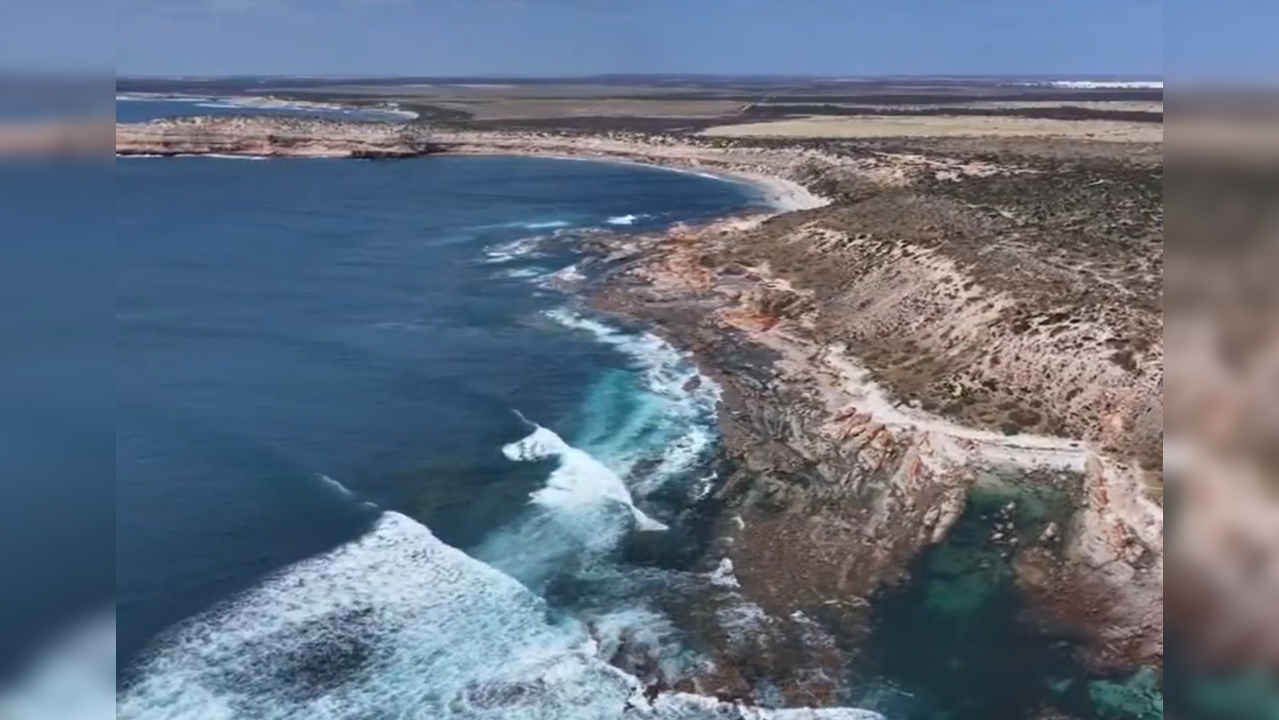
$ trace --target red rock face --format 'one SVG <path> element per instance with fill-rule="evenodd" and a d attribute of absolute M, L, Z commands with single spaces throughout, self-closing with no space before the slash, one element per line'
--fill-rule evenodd
<path fill-rule="evenodd" d="M 117 152 L 160 154 L 197 153 L 404 158 L 433 150 L 618 159 L 735 174 L 763 184 L 780 206 L 810 209 L 771 218 L 751 215 L 587 248 L 593 256 L 624 262 L 594 294 L 597 306 L 655 322 L 665 336 L 690 351 L 724 389 L 721 426 L 727 451 L 739 468 L 717 492 L 726 507 L 713 560 L 732 559 L 743 596 L 786 627 L 760 637 L 789 638 L 804 629 L 790 615 L 823 606 L 855 637 L 869 593 L 897 579 L 921 549 L 946 537 L 975 478 L 991 468 L 1051 469 L 1086 476 L 1080 511 L 1046 555 L 1028 550 L 1017 560 L 1022 587 L 1049 620 L 1087 631 L 1099 666 L 1145 661 L 1162 656 L 1162 508 L 1147 499 L 1139 460 L 1157 458 L 1162 429 L 1161 174 L 1135 166 L 1045 166 L 1022 158 L 1006 162 L 916 151 L 720 141 L 621 134 L 560 136 L 547 133 L 430 133 L 424 126 L 245 119 L 193 120 L 116 126 Z M 761 663 L 788 696 L 823 697 L 822 673 L 788 675 L 787 666 L 808 666 L 779 650 L 723 640 L 721 654 L 732 661 L 699 681 L 732 696 L 751 684 L 751 662 Z M 835 200 L 826 207 L 795 180 Z M 645 670 L 642 655 L 616 660 Z M 809 661 L 826 668 L 819 652 Z"/>
<path fill-rule="evenodd" d="M 379 159 L 418 157 L 434 151 L 427 128 L 421 126 L 386 123 L 358 123 L 320 120 L 249 117 L 196 117 L 116 126 L 116 153 L 123 155 L 155 155 L 210 154 L 273 157 L 325 157 Z"/>
<path fill-rule="evenodd" d="M 732 560 L 743 594 L 774 618 L 818 607 L 835 608 L 850 639 L 865 631 L 866 598 L 886 584 L 895 582 L 923 548 L 942 539 L 963 510 L 966 492 L 977 475 L 997 468 L 1054 469 L 1084 477 L 1077 516 L 1070 527 L 1054 527 L 1042 545 L 1055 551 L 1025 550 L 1017 560 L 1021 586 L 1046 625 L 1074 628 L 1090 639 L 1088 661 L 1099 670 L 1162 662 L 1162 509 L 1146 498 L 1142 469 L 1102 450 L 1101 443 L 1127 448 L 1135 428 L 1121 413 L 1100 414 L 1115 420 L 1088 429 L 1096 443 L 965 426 L 965 415 L 943 416 L 903 403 L 831 329 L 843 328 L 865 308 L 837 304 L 838 296 L 797 284 L 774 270 L 777 255 L 754 259 L 749 252 L 794 230 L 755 220 L 726 233 L 723 223 L 639 240 L 625 271 L 606 282 L 596 299 L 602 307 L 655 321 L 673 341 L 694 351 L 705 370 L 725 388 L 721 430 L 739 469 L 718 492 L 733 510 L 720 529 L 720 553 Z M 1001 373 L 1029 372 L 1030 364 L 1011 359 Z M 817 235 L 804 229 L 810 243 L 833 242 L 834 234 Z M 981 322 L 999 323 L 997 312 Z"/>

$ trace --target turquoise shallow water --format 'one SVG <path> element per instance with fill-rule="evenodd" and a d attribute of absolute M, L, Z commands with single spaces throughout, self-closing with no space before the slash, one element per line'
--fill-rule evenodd
<path fill-rule="evenodd" d="M 579 162 L 501 158 L 437 158 L 391 163 L 180 158 L 116 161 L 117 610 L 124 707 L 138 717 L 380 718 L 384 717 L 603 718 L 624 707 L 626 684 L 580 649 L 592 643 L 638 642 L 674 672 L 697 665 L 696 646 L 646 600 L 655 589 L 697 584 L 674 549 L 700 540 L 681 514 L 705 488 L 715 444 L 713 383 L 689 384 L 696 371 L 687 359 L 642 331 L 584 312 L 545 280 L 574 262 L 573 237 L 597 228 L 648 228 L 714 216 L 760 201 L 750 188 L 686 174 Z M 903 720 L 1022 717 L 1047 703 L 1082 717 L 1153 718 L 1147 709 L 1104 714 L 1062 640 L 1026 632 L 1016 622 L 1017 600 L 988 545 L 979 507 L 949 543 L 921 559 L 914 584 L 882 597 L 870 660 L 848 683 L 849 696 Z M 633 566 L 621 546 L 646 530 L 665 539 Z M 164 103 L 123 103 L 145 114 L 170 114 Z"/>
<path fill-rule="evenodd" d="M 548 160 L 443 158 L 385 164 L 335 161 L 250 161 L 191 158 L 117 161 L 117 566 L 121 657 L 127 662 L 158 631 L 251 585 L 271 571 L 354 538 L 370 526 L 380 509 L 398 509 L 422 520 L 451 545 L 470 548 L 517 514 L 546 479 L 545 468 L 511 463 L 499 450 L 525 430 L 514 409 L 572 439 L 579 436 L 622 461 L 625 450 L 643 452 L 649 434 L 682 432 L 659 425 L 700 419 L 673 418 L 645 382 L 646 362 L 631 333 L 602 343 L 593 328 L 570 327 L 546 313 L 568 306 L 568 298 L 539 286 L 537 276 L 573 262 L 565 246 L 534 252 L 529 238 L 603 225 L 623 215 L 653 225 L 719 214 L 754 201 L 746 188 L 703 178 L 638 168 Z"/>
<path fill-rule="evenodd" d="M 1050 521 L 1067 528 L 1072 508 L 1066 492 L 1036 483 L 1019 483 L 1014 475 L 986 474 L 979 481 L 962 516 L 942 543 L 926 550 L 914 564 L 911 579 L 901 587 L 885 590 L 875 601 L 875 618 L 867 671 L 892 683 L 878 705 L 893 717 L 905 720 L 979 720 L 992 717 L 1033 717 L 1051 710 L 1068 713 L 1069 717 L 1123 720 L 1158 720 L 1163 717 L 1163 695 L 1153 667 L 1131 676 L 1092 675 L 1078 662 L 1079 638 L 1064 630 L 1053 633 L 1025 620 L 1029 611 L 1017 588 L 1012 559 L 1017 547 L 1034 544 Z M 1017 543 L 1007 542 L 1015 534 Z"/>

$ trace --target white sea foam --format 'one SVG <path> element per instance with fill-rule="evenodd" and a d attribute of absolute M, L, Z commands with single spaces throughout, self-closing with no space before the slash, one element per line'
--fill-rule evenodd
<path fill-rule="evenodd" d="M 513 576 L 535 591 L 541 591 L 552 581 L 567 574 L 576 576 L 583 572 L 612 574 L 612 553 L 630 530 L 654 533 L 668 528 L 639 509 L 622 478 L 592 454 L 569 444 L 553 431 L 529 422 L 532 433 L 501 448 L 506 457 L 517 462 L 555 461 L 555 466 L 540 489 L 530 493 L 530 507 L 516 521 L 490 534 L 474 552 L 476 557 Z"/>
<path fill-rule="evenodd" d="M 564 267 L 552 273 L 545 274 L 538 283 L 539 286 L 548 289 L 564 289 L 565 287 L 585 280 L 585 276 L 575 264 Z"/>
<path fill-rule="evenodd" d="M 343 497 L 351 498 L 355 497 L 354 493 L 340 482 L 326 475 L 321 474 L 319 477 L 324 484 Z"/>
<path fill-rule="evenodd" d="M 795 621 L 800 627 L 805 646 L 812 648 L 836 648 L 836 640 L 834 636 L 817 622 L 801 611 L 797 610 L 791 614 L 791 619 Z"/>
<path fill-rule="evenodd" d="M 1133 81 L 1074 80 L 1053 80 L 1048 81 L 1019 83 L 1023 85 L 1040 86 L 1047 86 L 1071 89 L 1164 89 L 1164 84 L 1163 80 L 1153 81 L 1149 80 Z"/>
<path fill-rule="evenodd" d="M 310 111 L 324 111 L 338 113 L 347 110 L 343 106 L 323 103 L 291 102 L 270 97 L 234 97 L 212 98 L 198 103 L 197 106 L 214 109 L 253 110 Z"/>
<path fill-rule="evenodd" d="M 321 720 L 358 717 L 495 718 L 550 717 L 545 709 L 563 705 L 566 717 L 607 717 L 630 691 L 625 679 L 594 660 L 589 639 L 576 622 L 554 625 L 547 621 L 545 603 L 513 579 L 438 541 L 426 527 L 398 514 L 387 513 L 367 536 L 327 554 L 298 564 L 226 607 L 197 618 L 175 632 L 144 665 L 140 682 L 121 696 L 118 715 L 138 720 L 259 718 L 263 720 Z M 593 690 L 600 694 L 575 716 L 566 710 Z"/>
<path fill-rule="evenodd" d="M 525 267 L 523 268 L 515 268 L 499 272 L 499 276 L 510 279 L 526 279 L 541 278 L 550 272 L 544 268 L 536 267 Z"/>
<path fill-rule="evenodd" d="M 710 583 L 723 587 L 739 588 L 740 584 L 735 575 L 732 560 L 727 558 L 722 558 L 716 569 L 709 574 Z"/>
<path fill-rule="evenodd" d="M 649 661 L 655 674 L 667 685 L 673 685 L 683 678 L 713 669 L 713 663 L 707 658 L 701 657 L 686 649 L 683 635 L 667 616 L 643 607 L 628 607 L 599 614 L 586 612 L 583 619 L 597 643 L 599 656 L 603 658 L 640 656 Z"/>
<path fill-rule="evenodd" d="M 523 223 L 518 224 L 519 227 L 532 230 L 552 229 L 567 228 L 572 224 L 567 221 L 561 220 L 554 220 L 552 221 L 543 221 Z"/>
<path fill-rule="evenodd" d="M 759 643 L 769 630 L 777 627 L 777 619 L 771 616 L 760 606 L 742 594 L 740 585 L 731 559 L 724 557 L 714 570 L 701 577 L 709 583 L 708 591 L 714 594 L 715 606 L 714 616 L 719 628 L 732 645 L 740 649 Z"/>
<path fill-rule="evenodd" d="M 627 214 L 606 219 L 607 224 L 618 226 L 627 226 L 632 225 L 639 220 L 644 218 L 647 215 Z"/>
<path fill-rule="evenodd" d="M 529 461 L 556 459 L 559 465 L 549 476 L 545 487 L 532 493 L 531 498 L 533 502 L 547 507 L 575 512 L 597 508 L 611 503 L 627 507 L 640 531 L 659 531 L 668 529 L 665 525 L 649 517 L 636 506 L 629 490 L 620 477 L 588 452 L 571 446 L 554 432 L 536 424 L 533 432 L 524 438 L 503 447 L 503 453 L 513 461 Z"/>
<path fill-rule="evenodd" d="M 214 153 L 181 153 L 172 155 L 150 154 L 123 154 L 117 153 L 115 157 L 118 159 L 143 159 L 166 158 L 203 158 L 233 160 L 250 160 L 259 161 L 273 159 L 268 156 L 250 155 L 238 155 Z"/>
<path fill-rule="evenodd" d="M 253 106 L 240 103 L 240 104 L 222 101 L 210 101 L 197 103 L 197 107 L 216 109 L 245 109 Z M 275 106 L 281 109 L 287 109 L 282 106 Z"/>
<path fill-rule="evenodd" d="M 644 394 L 619 425 L 604 412 L 578 443 L 600 458 L 621 475 L 627 476 L 638 462 L 659 452 L 658 462 L 633 488 L 642 495 L 654 490 L 670 480 L 694 469 L 704 461 L 716 442 L 715 415 L 721 392 L 717 384 L 699 372 L 691 358 L 650 333 L 628 333 L 563 308 L 547 312 L 548 317 L 567 327 L 588 332 L 598 341 L 615 348 L 630 359 L 640 372 L 641 388 Z M 618 391 L 614 388 L 603 387 L 604 400 Z"/>
<path fill-rule="evenodd" d="M 722 182 L 737 183 L 737 179 L 729 176 L 721 175 L 689 168 L 674 166 L 662 166 L 661 169 L 666 171 L 695 176 Z"/>
<path fill-rule="evenodd" d="M 719 478 L 718 473 L 713 472 L 708 475 L 698 480 L 695 485 L 692 497 L 696 501 L 702 500 L 709 496 L 714 489 Z"/>
<path fill-rule="evenodd" d="M 546 238 L 541 236 L 524 238 L 498 244 L 485 249 L 486 263 L 504 263 L 523 258 L 540 256 L 539 248 Z"/>
<path fill-rule="evenodd" d="M 774 621 L 760 606 L 747 600 L 735 592 L 727 602 L 715 611 L 716 621 L 727 637 L 733 644 L 739 647 L 753 644 L 758 638 L 761 632 L 768 628 Z"/>
<path fill-rule="evenodd" d="M 571 619 L 551 620 L 544 602 L 516 580 L 442 543 L 424 526 L 396 513 L 385 513 L 365 537 L 283 571 L 246 594 L 175 629 L 137 669 L 137 680 L 117 695 L 117 716 L 140 720 L 349 720 L 356 718 L 387 717 L 439 720 L 602 720 L 644 717 L 660 720 L 872 720 L 881 716 L 862 710 L 768 710 L 737 707 L 685 693 L 663 693 L 650 703 L 639 680 L 601 660 L 601 652 L 624 638 L 629 621 L 625 614 L 601 617 L 594 638 L 582 622 Z"/>
<path fill-rule="evenodd" d="M 116 102 L 161 102 L 184 103 L 193 103 L 197 104 L 210 101 L 210 98 L 200 97 L 170 96 L 116 95 Z"/>

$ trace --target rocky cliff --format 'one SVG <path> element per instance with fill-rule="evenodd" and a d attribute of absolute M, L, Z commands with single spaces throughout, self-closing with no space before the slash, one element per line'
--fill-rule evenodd
<path fill-rule="evenodd" d="M 721 426 L 735 470 L 717 491 L 727 508 L 716 553 L 731 560 L 744 594 L 774 617 L 821 612 L 856 644 L 873 594 L 901 580 L 913 557 L 947 536 L 975 489 L 996 487 L 1013 504 L 1043 505 L 1048 490 L 1070 505 L 1027 532 L 1011 520 L 995 535 L 1044 627 L 1073 628 L 1089 638 L 1087 663 L 1101 671 L 1162 662 L 1163 519 L 1158 500 L 1161 436 L 1160 209 L 1157 186 L 1141 173 L 1110 172 L 1064 180 L 1036 167 L 995 168 L 986 164 L 938 164 L 880 156 L 873 161 L 800 165 L 818 188 L 853 188 L 860 196 L 803 212 L 742 217 L 644 238 L 597 240 L 587 248 L 606 277 L 593 296 L 598 307 L 655 322 L 673 342 L 692 350 L 725 390 Z M 1013 192 L 1011 185 L 1042 186 L 1044 195 Z"/>
<path fill-rule="evenodd" d="M 1102 671 L 1162 662 L 1163 637 L 1162 382 L 1162 165 L 1107 156 L 1071 159 L 860 143 L 721 140 L 619 133 L 596 135 L 499 132 L 426 132 L 423 126 L 268 119 L 194 119 L 116 126 L 118 154 L 222 154 L 321 157 L 410 157 L 435 152 L 564 156 L 651 163 L 755 182 L 784 214 L 760 213 L 649 236 L 600 236 L 581 247 L 600 282 L 585 289 L 599 308 L 649 321 L 674 343 L 691 351 L 724 389 L 721 425 L 728 462 L 715 498 L 722 508 L 707 566 L 727 560 L 744 601 L 787 623 L 779 638 L 802 639 L 818 631 L 811 618 L 853 647 L 864 637 L 873 596 L 901 581 L 919 553 L 944 541 L 976 492 L 1003 497 L 991 540 L 1041 624 L 1085 634 L 1088 663 Z M 799 664 L 773 646 L 734 642 L 723 650 L 735 657 L 723 669 L 767 664 L 770 677 L 794 676 Z M 788 685 L 796 702 L 819 702 L 834 684 L 811 679 L 838 676 L 839 653 L 815 654 L 821 671 Z M 729 673 L 702 689 L 734 695 L 751 686 L 745 675 Z"/>
<path fill-rule="evenodd" d="M 431 142 L 429 130 L 423 125 L 412 124 L 333 121 L 329 120 L 257 117 L 196 117 L 116 125 L 116 155 L 218 155 L 280 157 L 314 157 L 388 159 L 418 157 L 438 150 Z"/>

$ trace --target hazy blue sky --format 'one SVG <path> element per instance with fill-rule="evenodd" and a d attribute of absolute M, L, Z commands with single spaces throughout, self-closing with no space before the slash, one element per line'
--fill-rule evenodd
<path fill-rule="evenodd" d="M 123 74 L 216 74 L 239 73 L 468 75 L 472 74 L 546 75 L 642 72 L 822 74 L 951 73 L 1161 74 L 1163 66 L 1163 2 L 1156 0 L 121 0 L 117 1 L 117 70 Z"/>

